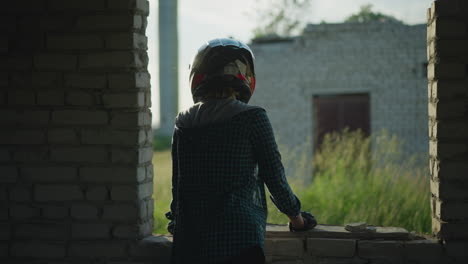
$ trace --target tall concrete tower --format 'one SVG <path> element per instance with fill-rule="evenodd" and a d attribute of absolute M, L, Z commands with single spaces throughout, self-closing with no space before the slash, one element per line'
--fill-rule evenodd
<path fill-rule="evenodd" d="M 160 93 L 160 129 L 158 130 L 159 134 L 168 136 L 172 134 L 174 124 L 174 120 L 178 112 L 178 22 L 178 0 L 159 0 L 159 77 L 160 83 L 159 87 Z"/>

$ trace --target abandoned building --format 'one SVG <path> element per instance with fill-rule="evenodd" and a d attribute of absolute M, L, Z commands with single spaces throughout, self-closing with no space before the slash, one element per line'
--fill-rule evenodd
<path fill-rule="evenodd" d="M 157 181 L 158 175 L 153 175 L 151 140 L 150 86 L 147 65 L 145 26 L 149 2 L 145 0 L 9 0 L 3 2 L 0 11 L 0 152 L 0 263 L 116 263 L 120 264 L 169 263 L 171 238 L 153 235 L 153 180 Z M 428 91 L 428 124 L 418 124 L 413 127 L 429 133 L 430 174 L 426 180 L 431 183 L 433 233 L 431 238 L 416 239 L 404 229 L 380 227 L 373 233 L 356 233 L 345 231 L 343 227 L 322 225 L 307 233 L 289 233 L 284 226 L 268 228 L 266 243 L 267 263 L 468 263 L 468 70 L 468 4 L 461 0 L 441 0 L 434 2 L 428 13 L 427 41 L 428 61 Z M 372 80 L 357 80 L 346 86 L 326 87 L 314 84 L 303 76 L 293 89 L 315 87 L 324 88 L 372 87 Z M 297 49 L 315 43 L 293 43 L 267 44 L 269 49 L 281 50 L 284 45 L 298 45 Z M 374 93 L 368 89 L 357 92 L 374 107 Z M 406 95 L 397 93 L 388 106 L 398 108 L 398 101 L 417 94 Z M 406 77 L 416 78 L 424 61 L 414 58 L 416 74 Z M 310 113 L 301 117 L 310 119 L 312 94 L 303 110 Z M 369 41 L 366 49 L 371 57 L 379 54 Z M 393 85 L 386 83 L 381 92 L 391 94 Z M 283 65 L 278 74 L 288 73 L 291 66 Z M 359 67 L 354 64 L 346 72 Z M 371 130 L 377 125 L 371 121 Z M 347 92 L 337 89 L 338 94 Z"/>
<path fill-rule="evenodd" d="M 311 24 L 306 27 L 301 35 L 293 38 L 259 39 L 253 43 L 252 48 L 256 55 L 257 91 L 251 102 L 265 107 L 269 113 L 279 143 L 287 153 L 297 152 L 311 160 L 313 152 L 318 147 L 326 133 L 343 130 L 346 126 L 352 129 L 360 129 L 367 135 L 385 130 L 403 142 L 404 152 L 410 155 L 428 152 L 427 113 L 427 86 L 426 25 L 411 26 L 396 22 L 375 22 L 370 23 Z M 311 162 L 302 162 L 301 165 L 309 167 L 298 170 L 298 164 L 286 164 L 288 175 L 303 174 L 295 177 L 310 177 Z"/>

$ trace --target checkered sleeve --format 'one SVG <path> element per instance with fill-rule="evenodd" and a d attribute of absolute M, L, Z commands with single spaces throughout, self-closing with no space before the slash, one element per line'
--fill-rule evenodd
<path fill-rule="evenodd" d="M 271 124 L 265 110 L 264 109 L 256 110 L 251 124 L 252 128 L 251 127 L 250 139 L 254 147 L 254 151 L 258 164 L 259 172 L 259 176 L 266 184 L 272 196 L 272 200 L 281 212 L 289 216 L 297 216 L 300 212 L 301 205 L 299 199 L 295 196 L 290 187 L 285 176 L 284 169 L 281 160 L 281 156 L 278 149 Z"/>

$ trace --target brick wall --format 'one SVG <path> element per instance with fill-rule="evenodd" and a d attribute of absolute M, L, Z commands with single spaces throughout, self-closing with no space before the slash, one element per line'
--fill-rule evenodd
<path fill-rule="evenodd" d="M 312 97 L 316 96 L 361 93 L 368 93 L 370 98 L 370 119 L 371 133 L 385 129 L 404 141 L 404 151 L 409 154 L 420 153 L 426 154 L 428 150 L 427 121 L 427 107 L 425 65 L 426 60 L 425 25 L 410 26 L 396 23 L 344 23 L 342 24 L 330 24 L 308 25 L 302 35 L 287 41 L 276 41 L 261 43 L 253 43 L 252 47 L 256 57 L 257 88 L 251 102 L 266 107 L 282 150 L 288 175 L 302 177 L 310 174 L 314 122 Z M 306 157 L 297 164 L 299 157 Z M 304 165 L 309 167 L 297 170 Z"/>
<path fill-rule="evenodd" d="M 404 228 L 386 227 L 373 227 L 374 232 L 349 232 L 342 226 L 319 225 L 313 230 L 302 233 L 291 233 L 286 226 L 272 225 L 267 227 L 265 246 L 266 264 L 464 264 L 463 258 L 458 260 L 448 255 L 450 249 L 436 239 L 426 238 L 409 233 Z M 145 239 L 147 245 L 141 249 L 155 247 L 153 251 L 146 252 L 154 255 L 170 251 L 171 239 L 164 237 Z"/>
<path fill-rule="evenodd" d="M 464 1 L 436 1 L 428 11 L 428 22 L 427 35 L 429 64 L 428 69 L 429 118 L 431 190 L 432 194 L 433 231 L 435 236 L 444 241 L 450 254 L 468 259 L 468 155 L 468 18 L 468 3 Z"/>
<path fill-rule="evenodd" d="M 147 68 L 147 39 L 145 35 L 146 20 L 149 10 L 149 2 L 145 0 L 29 0 L 25 1 L 6 1 L 0 10 L 0 168 L 0 259 L 21 260 L 110 260 L 137 260 L 146 256 L 144 239 L 142 248 L 135 244 L 137 240 L 151 235 L 153 226 L 153 180 L 151 139 L 150 86 Z"/>
<path fill-rule="evenodd" d="M 265 251 L 268 264 L 297 264 L 316 263 L 339 264 L 349 263 L 360 264 L 379 264 L 383 263 L 392 264 L 423 264 L 432 263 L 436 264 L 454 263 L 451 258 L 446 255 L 444 246 L 434 239 L 428 239 L 412 235 L 402 228 L 386 227 L 378 227 L 372 232 L 358 232 L 354 233 L 346 231 L 343 226 L 334 226 L 318 225 L 316 228 L 306 233 L 289 233 L 286 227 L 274 226 L 267 227 L 267 235 L 265 243 Z"/>

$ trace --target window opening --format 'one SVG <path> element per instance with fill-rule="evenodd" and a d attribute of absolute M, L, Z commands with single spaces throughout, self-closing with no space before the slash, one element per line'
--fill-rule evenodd
<path fill-rule="evenodd" d="M 360 129 L 366 136 L 370 136 L 370 119 L 369 94 L 347 94 L 327 95 L 313 96 L 313 109 L 314 127 L 313 131 L 314 145 L 314 151 L 322 144 L 325 134 L 333 132 L 338 132 L 347 128 L 352 131 Z"/>

